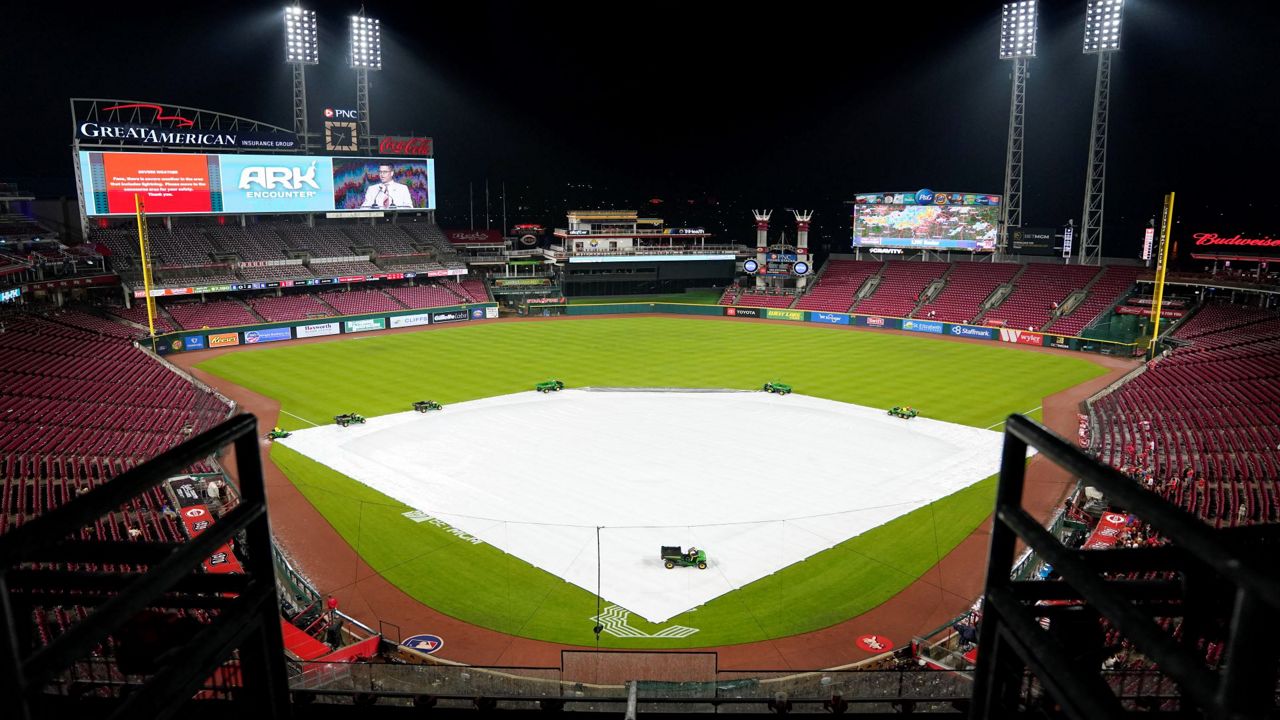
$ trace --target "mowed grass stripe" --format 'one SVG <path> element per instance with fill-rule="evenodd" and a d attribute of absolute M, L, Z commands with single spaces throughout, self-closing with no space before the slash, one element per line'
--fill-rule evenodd
<path fill-rule="evenodd" d="M 1025 352 L 1012 348 L 854 331 L 832 327 L 689 319 L 623 317 L 539 323 L 475 323 L 417 333 L 361 337 L 326 343 L 236 351 L 200 364 L 201 368 L 280 401 L 285 411 L 320 422 L 348 410 L 374 415 L 408 410 L 413 401 L 427 398 L 450 403 L 527 390 L 537 381 L 555 376 L 571 386 L 757 387 L 768 379 L 784 380 L 805 394 L 875 407 L 911 404 L 929 417 L 985 428 L 1042 403 L 1043 397 L 1102 374 L 1103 369 L 1081 358 Z M 565 643 L 592 644 L 596 596 L 485 544 L 472 546 L 438 527 L 404 520 L 407 507 L 279 445 L 271 457 L 372 568 L 419 600 L 451 616 L 515 635 Z M 687 639 L 619 639 L 601 635 L 601 645 L 612 647 L 694 647 L 755 641 L 819 629 L 862 613 L 892 597 L 978 526 L 991 510 L 994 484 L 988 479 L 666 622 L 700 629 Z M 803 428 L 779 428 L 778 438 L 759 438 L 761 447 L 803 440 Z M 549 435 L 531 435 L 519 441 L 555 444 Z M 292 430 L 308 426 L 285 415 L 280 424 Z M 633 616 L 631 624 L 650 633 L 659 629 Z"/>

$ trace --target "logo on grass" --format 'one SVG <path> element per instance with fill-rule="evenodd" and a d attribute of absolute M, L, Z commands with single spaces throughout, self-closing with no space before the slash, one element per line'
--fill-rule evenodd
<path fill-rule="evenodd" d="M 602 626 L 602 632 L 621 638 L 685 638 L 697 633 L 699 629 L 676 625 L 665 627 L 655 633 L 649 633 L 629 625 L 628 619 L 630 612 L 616 605 L 610 605 L 604 609 L 600 615 L 591 617 L 590 620 Z"/>

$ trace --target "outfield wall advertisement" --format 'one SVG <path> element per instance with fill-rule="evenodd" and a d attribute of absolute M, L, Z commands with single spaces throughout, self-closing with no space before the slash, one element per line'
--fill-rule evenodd
<path fill-rule="evenodd" d="M 357 158 L 292 155 L 79 152 L 79 165 L 84 187 L 83 204 L 88 217 L 134 214 L 134 195 L 141 194 L 146 212 L 161 215 L 188 214 L 319 213 L 353 211 L 380 211 L 431 210 L 437 207 L 433 158 Z"/>

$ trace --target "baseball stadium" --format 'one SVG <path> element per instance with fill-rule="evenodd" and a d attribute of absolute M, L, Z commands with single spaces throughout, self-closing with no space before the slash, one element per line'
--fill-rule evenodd
<path fill-rule="evenodd" d="M 361 12 L 349 20 L 358 103 L 310 115 L 304 71 L 318 64 L 316 12 L 293 4 L 278 17 L 294 78 L 292 126 L 148 99 L 70 98 L 76 219 L 59 234 L 32 210 L 36 196 L 15 183 L 0 184 L 0 539 L 6 719 L 102 712 L 113 717 L 219 716 L 243 710 L 281 717 L 575 713 L 628 718 L 716 713 L 924 713 L 974 717 L 1269 717 L 1277 705 L 1279 652 L 1265 629 L 1280 606 L 1280 578 L 1273 558 L 1280 515 L 1280 298 L 1278 241 L 1175 223 L 1180 195 L 1167 193 L 1137 257 L 1104 255 L 1102 181 L 1088 183 L 1082 222 L 1036 228 L 1022 221 L 1022 113 L 1036 2 L 1004 4 L 1000 53 L 1013 78 L 1004 188 L 845 188 L 838 249 L 812 243 L 814 210 L 762 208 L 734 219 L 726 232 L 636 206 L 561 207 L 554 226 L 520 216 L 498 228 L 452 227 L 440 219 L 435 160 L 449 161 L 449 140 L 371 125 L 368 76 L 382 69 L 380 23 Z M 1105 172 L 1111 36 L 1085 33 L 1085 54 L 1098 56 L 1089 178 Z M 1088 19 L 1119 25 L 1122 0 L 1089 0 Z"/>

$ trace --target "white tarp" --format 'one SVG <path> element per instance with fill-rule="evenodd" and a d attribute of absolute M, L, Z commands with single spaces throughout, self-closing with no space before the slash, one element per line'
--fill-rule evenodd
<path fill-rule="evenodd" d="M 887 416 L 886 411 L 799 395 L 780 396 L 763 393 L 603 392 L 567 390 L 548 394 L 528 392 L 451 405 L 439 412 L 393 414 L 347 428 L 330 425 L 299 431 L 280 442 L 321 463 L 593 593 L 597 590 L 597 530 L 600 526 L 600 588 L 603 598 L 651 621 L 663 621 L 998 472 L 1001 433 L 922 418 L 907 420 Z M 707 550 L 711 567 L 665 569 L 659 558 L 661 545 L 692 545 Z"/>

